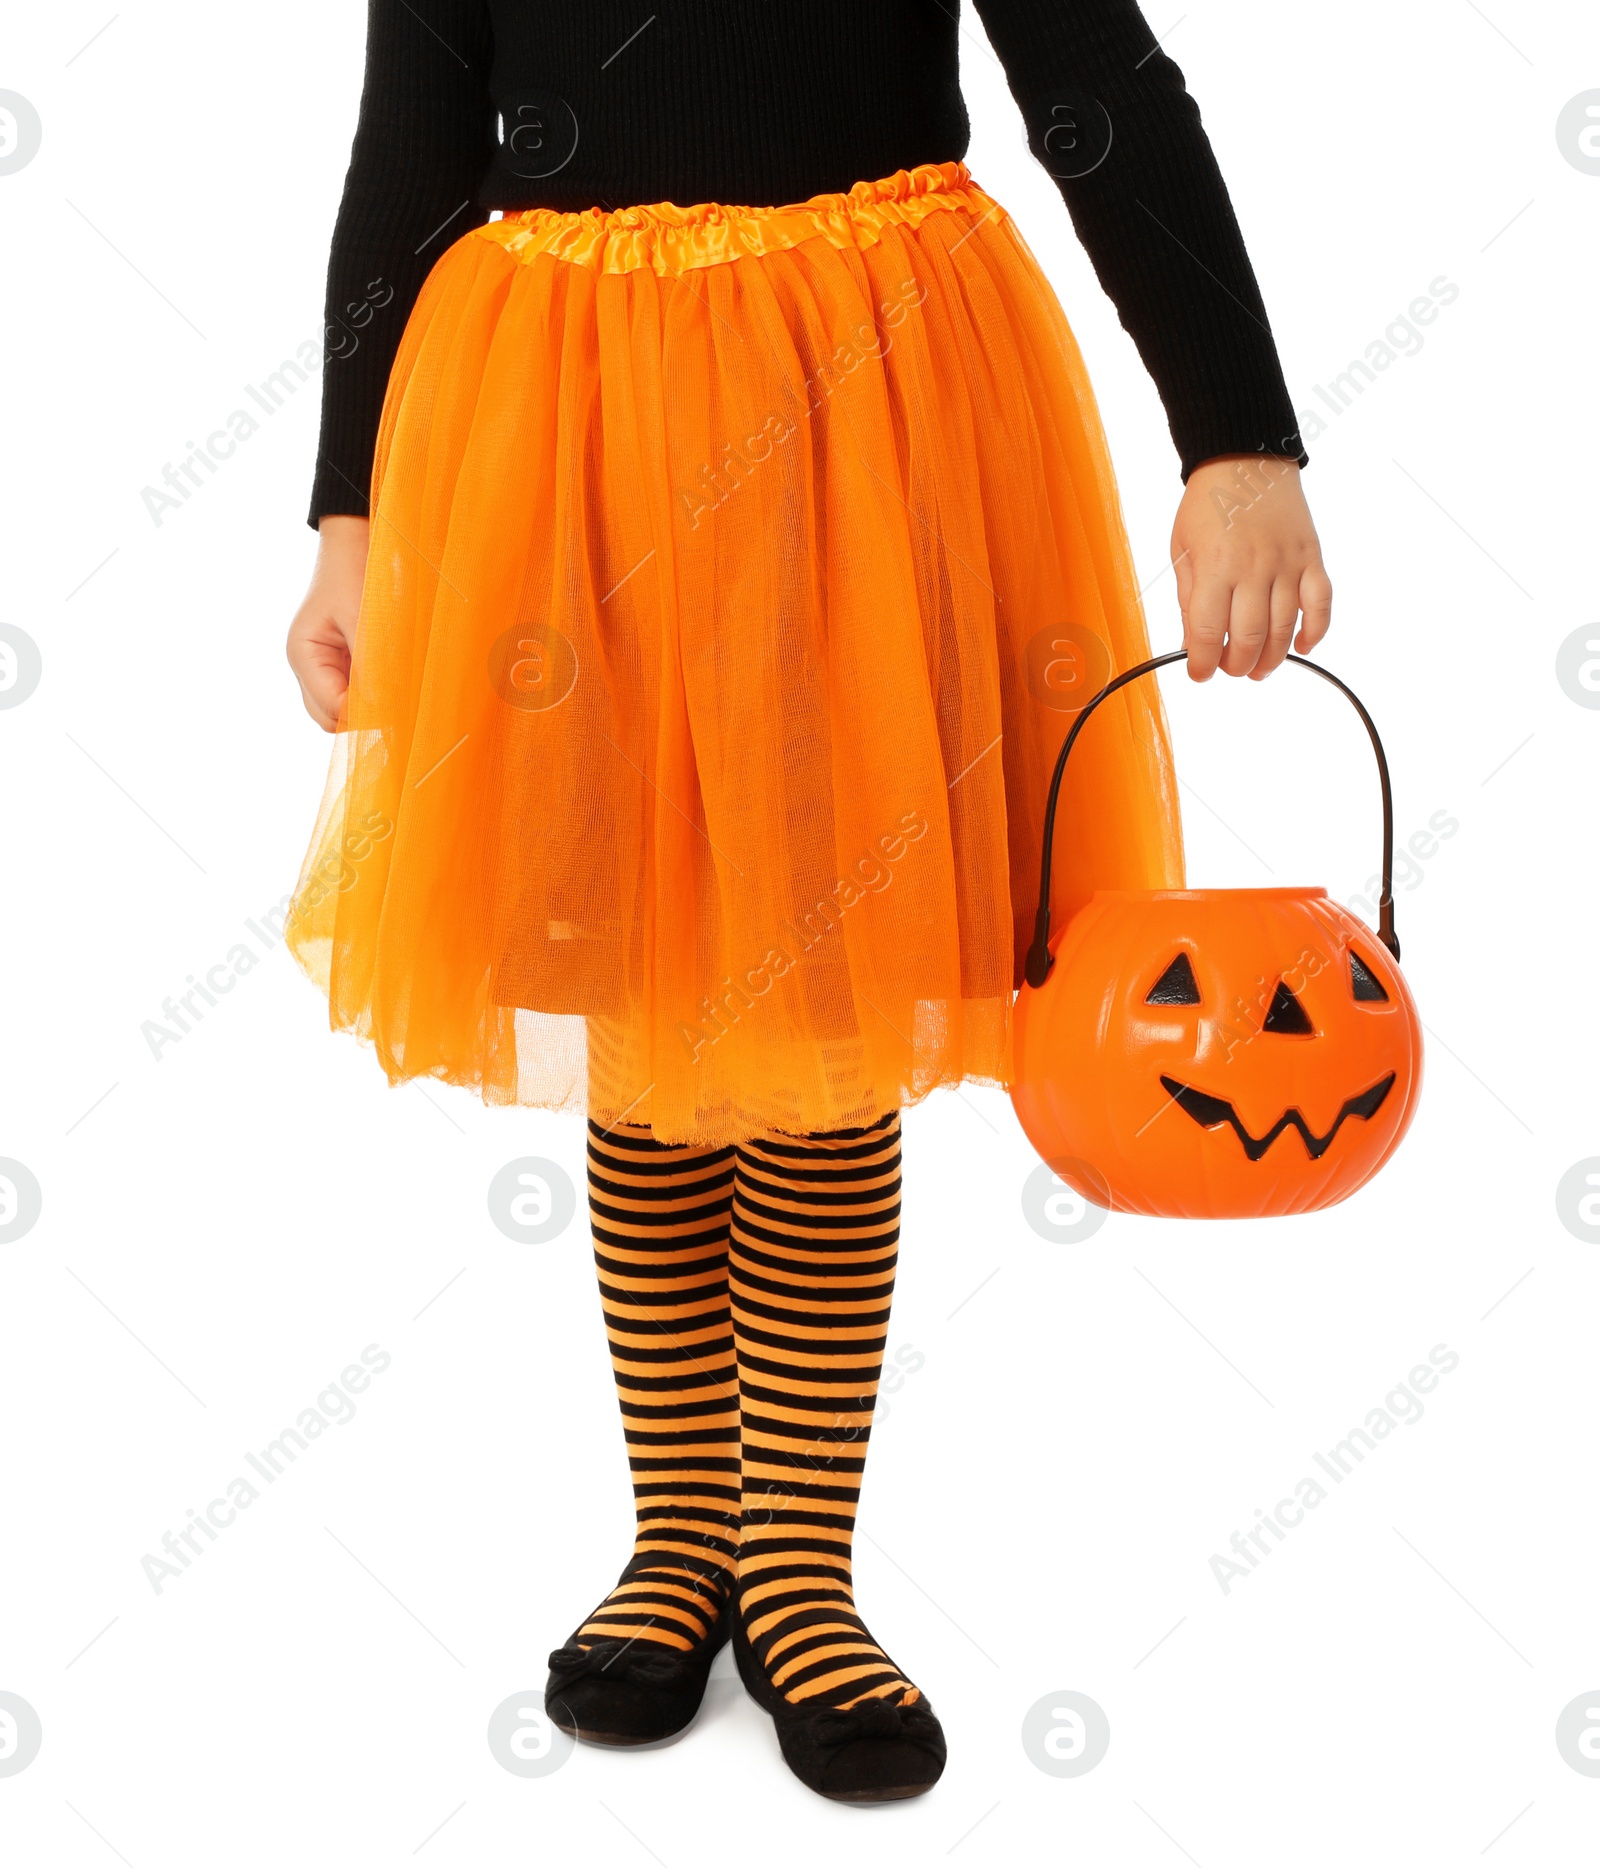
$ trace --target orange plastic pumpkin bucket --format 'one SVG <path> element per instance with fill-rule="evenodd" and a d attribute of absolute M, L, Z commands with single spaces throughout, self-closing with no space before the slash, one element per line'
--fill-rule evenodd
<path fill-rule="evenodd" d="M 1049 895 L 1056 809 L 1067 760 L 1080 732 L 1103 701 L 1130 682 L 1186 655 L 1178 651 L 1144 662 L 1107 682 L 1073 722 L 1054 769 L 1045 816 L 1039 906 L 1014 1017 L 1014 1107 L 1034 1148 L 1077 1193 L 1103 1207 L 1155 1216 L 1209 1218 L 1274 1216 L 1325 1208 L 1353 1194 L 1389 1159 L 1410 1125 L 1422 1079 L 1422 1037 L 1416 1008 L 1399 967 L 1392 898 L 1393 811 L 1387 760 L 1371 716 L 1347 685 L 1315 663 L 1289 656 L 1345 693 L 1365 723 L 1380 767 L 1384 830 L 1379 927 L 1376 934 L 1318 888 L 1098 892 L 1050 939 Z"/>

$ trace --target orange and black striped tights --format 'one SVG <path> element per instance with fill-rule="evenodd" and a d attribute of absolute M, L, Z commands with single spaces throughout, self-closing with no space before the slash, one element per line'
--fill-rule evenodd
<path fill-rule="evenodd" d="M 852 1534 L 892 1298 L 899 1236 L 901 1135 L 898 1111 L 868 1128 L 800 1138 L 773 1134 L 717 1149 L 667 1146 L 641 1128 L 589 1126 L 588 1169 L 591 1217 L 601 1292 L 635 1491 L 637 1545 L 621 1581 L 577 1632 L 579 1643 L 608 1636 L 685 1652 L 702 1639 L 736 1578 L 745 1629 L 766 1676 L 791 1702 L 821 1710 L 883 1695 L 909 1705 L 920 1696 L 869 1634 L 855 1611 L 851 1577 Z"/>

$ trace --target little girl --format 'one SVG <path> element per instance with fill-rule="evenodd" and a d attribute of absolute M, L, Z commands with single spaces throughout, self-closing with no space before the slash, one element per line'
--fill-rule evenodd
<path fill-rule="evenodd" d="M 287 647 L 310 714 L 339 737 L 289 931 L 295 953 L 328 994 L 333 1025 L 370 1038 L 391 1081 L 437 1076 L 496 1102 L 586 1109 L 592 1234 L 637 1503 L 637 1542 L 618 1582 L 551 1658 L 548 1715 L 582 1740 L 634 1746 L 683 1729 L 725 1639 L 795 1773 L 825 1796 L 874 1801 L 927 1791 L 945 1762 L 942 1728 L 911 1676 L 874 1641 L 851 1593 L 851 1536 L 885 1341 L 900 1225 L 900 1108 L 941 1084 L 1008 1080 L 1011 1001 L 1031 927 L 1047 775 L 1076 706 L 1149 650 L 1114 479 L 1090 384 L 1062 310 L 1014 223 L 968 174 L 956 15 L 938 0 L 679 0 L 656 14 L 608 0 L 371 0 L 365 93 L 330 264 L 323 430 L 311 512 L 321 550 Z M 1191 675 L 1264 675 L 1327 629 L 1331 594 L 1298 480 L 1304 456 L 1259 292 L 1197 110 L 1132 0 L 975 0 L 1031 136 L 1164 400 L 1186 483 L 1172 544 Z M 1182 886 L 1179 826 L 1159 700 L 1137 683 L 1110 701 L 1073 762 L 1055 866 L 1057 926 L 1094 888 Z"/>

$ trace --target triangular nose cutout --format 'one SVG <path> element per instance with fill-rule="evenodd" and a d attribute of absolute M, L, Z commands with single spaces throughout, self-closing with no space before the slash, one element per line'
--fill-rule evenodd
<path fill-rule="evenodd" d="M 1302 1005 L 1281 979 L 1262 1027 L 1263 1033 L 1282 1035 L 1314 1035 L 1314 1029 Z"/>
<path fill-rule="evenodd" d="M 1189 957 L 1181 951 L 1149 991 L 1145 1002 L 1150 1005 L 1194 1005 L 1200 1003 L 1200 994 Z"/>
<path fill-rule="evenodd" d="M 1361 1002 L 1387 1002 L 1388 996 L 1382 985 L 1351 948 L 1349 954 L 1351 980 L 1354 998 Z"/>

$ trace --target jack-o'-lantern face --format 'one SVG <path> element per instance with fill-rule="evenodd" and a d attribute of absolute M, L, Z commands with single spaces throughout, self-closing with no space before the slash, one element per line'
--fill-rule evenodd
<path fill-rule="evenodd" d="M 1228 1098 L 1213 1095 L 1164 1073 L 1159 1079 L 1164 1090 L 1201 1128 L 1231 1127 L 1250 1162 L 1260 1161 L 1280 1135 L 1291 1128 L 1299 1133 L 1310 1159 L 1319 1160 L 1333 1143 L 1343 1122 L 1352 1117 L 1370 1121 L 1379 1111 L 1396 1081 L 1396 1072 L 1391 1068 L 1367 1087 L 1344 1098 L 1327 1132 L 1316 1134 L 1298 1107 L 1286 1109 L 1262 1135 L 1252 1135 Z M 1300 997 L 1284 978 L 1278 979 L 1259 1027 L 1259 1037 L 1315 1038 L 1319 1035 Z M 1187 951 L 1181 950 L 1146 996 L 1146 1004 L 1165 1007 L 1202 1004 L 1202 997 Z M 1352 946 L 1345 953 L 1352 1002 L 1369 1005 L 1392 1003 L 1369 965 Z M 1254 1040 L 1258 1032 L 1246 1023 L 1240 1032 L 1240 1041 Z M 1248 1008 L 1241 1002 L 1236 1010 L 1247 1020 Z M 1304 962 L 1294 970 L 1303 973 Z"/>
<path fill-rule="evenodd" d="M 1018 1001 L 1016 1106 L 1025 1128 L 1045 1159 L 1079 1165 L 1082 1192 L 1125 1211 L 1223 1217 L 1297 1212 L 1333 1203 L 1354 1191 L 1386 1160 L 1409 1124 L 1421 1073 L 1420 1026 L 1399 968 L 1371 932 L 1317 889 L 1110 893 L 1094 896 L 1060 937 L 1050 978 Z"/>

